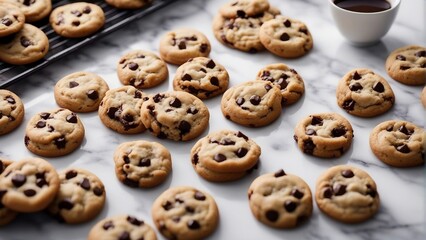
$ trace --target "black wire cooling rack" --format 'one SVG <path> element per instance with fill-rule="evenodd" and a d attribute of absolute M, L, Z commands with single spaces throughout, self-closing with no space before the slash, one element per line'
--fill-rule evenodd
<path fill-rule="evenodd" d="M 48 36 L 50 48 L 45 58 L 34 63 L 20 66 L 7 64 L 3 62 L 0 62 L 0 88 L 6 87 L 41 69 L 63 57 L 102 37 L 107 35 L 120 28 L 128 24 L 168 5 L 179 0 L 153 0 L 151 4 L 141 9 L 133 10 L 123 10 L 117 9 L 109 5 L 103 0 L 94 0 L 90 1 L 86 1 L 96 4 L 102 8 L 105 14 L 105 25 L 100 31 L 88 37 L 76 39 L 71 39 L 62 37 L 56 34 L 51 27 L 47 19 L 44 20 L 35 24 L 34 25 L 40 28 Z M 53 2 L 53 8 L 73 2 L 69 0 L 61 0 Z"/>

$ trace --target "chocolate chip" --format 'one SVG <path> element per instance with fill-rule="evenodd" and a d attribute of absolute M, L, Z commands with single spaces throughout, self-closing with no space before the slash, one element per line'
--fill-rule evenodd
<path fill-rule="evenodd" d="M 196 191 L 194 195 L 194 197 L 196 200 L 203 201 L 207 198 L 206 197 L 202 192 Z"/>
<path fill-rule="evenodd" d="M 254 95 L 250 97 L 250 102 L 254 105 L 259 105 L 261 101 L 261 97 L 257 95 Z"/>
<path fill-rule="evenodd" d="M 27 189 L 26 191 L 25 189 L 23 193 L 28 197 L 31 197 L 36 195 L 36 191 L 32 189 Z"/>
<path fill-rule="evenodd" d="M 191 107 L 187 109 L 187 113 L 194 114 L 198 113 L 198 109 L 196 109 L 196 108 L 192 106 L 193 107 Z"/>
<path fill-rule="evenodd" d="M 322 126 L 323 124 L 323 119 L 321 117 L 313 116 L 312 115 L 311 125 L 315 125 Z"/>
<path fill-rule="evenodd" d="M 73 88 L 79 86 L 79 83 L 78 83 L 74 81 L 70 81 L 68 85 L 69 85 L 69 88 Z"/>
<path fill-rule="evenodd" d="M 215 86 L 219 86 L 219 81 L 217 77 L 214 76 L 210 78 L 210 83 Z"/>
<path fill-rule="evenodd" d="M 426 57 L 426 51 L 424 50 L 422 50 L 417 52 L 416 51 L 415 56 L 420 58 L 421 57 Z"/>
<path fill-rule="evenodd" d="M 194 154 L 193 158 L 192 159 L 192 163 L 195 165 L 197 165 L 199 160 L 198 154 Z"/>
<path fill-rule="evenodd" d="M 139 66 L 137 63 L 131 62 L 128 64 L 129 69 L 133 71 L 137 70 Z"/>
<path fill-rule="evenodd" d="M 280 40 L 283 41 L 287 41 L 291 38 L 290 37 L 287 33 L 283 33 L 280 37 Z"/>
<path fill-rule="evenodd" d="M 199 50 L 201 53 L 205 53 L 207 51 L 208 47 L 208 45 L 204 43 L 202 45 L 201 43 Z"/>
<path fill-rule="evenodd" d="M 212 60 L 210 60 L 206 65 L 207 68 L 213 69 L 216 65 L 214 61 Z"/>
<path fill-rule="evenodd" d="M 396 58 L 396 60 L 406 61 L 406 57 L 402 55 L 397 55 Z"/>
<path fill-rule="evenodd" d="M 308 30 L 306 28 L 303 28 L 299 29 L 299 32 L 303 33 L 307 35 L 308 35 Z"/>
<path fill-rule="evenodd" d="M 141 92 L 137 90 L 136 92 L 135 90 L 135 93 L 134 98 L 141 99 L 142 97 L 142 93 Z M 148 100 L 149 99 L 144 99 L 144 101 Z"/>
<path fill-rule="evenodd" d="M 78 120 L 76 114 L 73 113 L 71 114 L 66 117 L 66 121 L 70 123 L 77 123 Z"/>
<path fill-rule="evenodd" d="M 24 36 L 23 35 L 20 39 L 20 42 L 22 46 L 26 48 L 27 47 L 31 45 L 33 45 L 33 42 L 32 44 L 31 40 Z"/>
<path fill-rule="evenodd" d="M 367 195 L 370 195 L 371 197 L 375 198 L 377 194 L 377 191 L 373 189 L 372 188 L 370 184 L 367 184 Z"/>
<path fill-rule="evenodd" d="M 178 48 L 181 50 L 186 49 L 186 43 L 184 41 L 180 41 L 178 45 Z"/>
<path fill-rule="evenodd" d="M 244 157 L 248 152 L 248 151 L 247 149 L 242 147 L 243 148 L 239 148 L 236 153 L 236 155 L 240 158 Z"/>
<path fill-rule="evenodd" d="M 73 202 L 69 199 L 64 199 L 58 203 L 58 208 L 61 209 L 71 210 L 74 206 Z"/>
<path fill-rule="evenodd" d="M 285 208 L 287 212 L 292 212 L 296 209 L 297 205 L 296 203 L 290 200 L 288 200 L 284 202 L 284 208 Z"/>
<path fill-rule="evenodd" d="M 76 15 L 74 16 L 78 17 L 82 16 L 82 13 L 81 12 L 77 10 L 73 10 L 72 12 L 71 10 L 71 14 Z"/>
<path fill-rule="evenodd" d="M 87 90 L 86 95 L 87 95 L 89 99 L 96 100 L 99 98 L 99 94 L 98 91 L 92 89 L 88 91 Z"/>
<path fill-rule="evenodd" d="M 166 139 L 167 138 L 167 134 L 161 131 L 157 134 L 158 139 L 159 138 L 162 139 Z"/>
<path fill-rule="evenodd" d="M 126 231 L 123 231 L 119 236 L 119 238 L 117 239 L 122 240 L 131 240 L 130 235 L 130 233 Z"/>
<path fill-rule="evenodd" d="M 400 70 L 407 70 L 411 68 L 410 66 L 400 66 Z"/>
<path fill-rule="evenodd" d="M 376 82 L 373 86 L 373 90 L 377 92 L 381 93 L 385 91 L 384 86 L 382 83 L 378 82 Z"/>
<path fill-rule="evenodd" d="M 311 139 L 307 139 L 303 141 L 303 152 L 309 154 L 313 154 L 313 152 L 316 146 Z"/>
<path fill-rule="evenodd" d="M 235 145 L 235 142 L 229 139 L 225 139 L 221 140 L 220 144 L 222 145 L 226 145 L 224 146 L 229 145 Z"/>
<path fill-rule="evenodd" d="M 274 173 L 275 178 L 282 177 L 280 176 L 285 176 L 286 174 L 283 169 L 282 169 L 278 170 L 278 171 Z"/>
<path fill-rule="evenodd" d="M 265 216 L 269 221 L 274 222 L 278 220 L 279 214 L 277 211 L 273 210 L 268 210 L 267 212 L 266 210 Z"/>
<path fill-rule="evenodd" d="M 340 184 L 338 183 L 334 185 L 333 188 L 333 192 L 335 196 L 339 196 L 345 194 L 346 192 L 346 185 Z"/>
<path fill-rule="evenodd" d="M 29 144 L 30 138 L 27 136 L 25 136 L 24 139 L 24 143 L 27 147 Z"/>
<path fill-rule="evenodd" d="M 139 182 L 128 178 L 126 177 L 124 181 L 123 182 L 124 184 L 130 187 L 131 187 L 135 188 L 139 186 Z"/>
<path fill-rule="evenodd" d="M 352 76 L 352 79 L 357 80 L 361 79 L 361 76 L 357 73 L 359 72 L 355 71 Z"/>
<path fill-rule="evenodd" d="M 66 141 L 65 137 L 59 137 L 55 139 L 54 142 L 54 143 L 57 147 L 59 149 L 65 148 L 66 142 Z"/>
<path fill-rule="evenodd" d="M 36 185 L 40 188 L 41 188 L 46 185 L 47 187 L 48 185 L 48 184 L 44 176 L 44 175 L 41 177 L 37 177 L 36 181 Z"/>
<path fill-rule="evenodd" d="M 97 196 L 102 196 L 104 192 L 103 188 L 97 187 L 96 186 L 93 190 L 94 194 Z"/>
<path fill-rule="evenodd" d="M 291 22 L 287 19 L 287 20 L 283 22 L 285 23 L 283 23 L 285 27 L 291 27 Z"/>
<path fill-rule="evenodd" d="M 105 230 L 112 229 L 115 227 L 112 221 L 107 221 L 103 224 L 102 228 Z"/>
<path fill-rule="evenodd" d="M 119 109 L 115 107 L 112 107 L 107 110 L 107 115 L 108 115 L 110 119 L 115 119 L 116 117 L 116 113 Z"/>
<path fill-rule="evenodd" d="M 13 176 L 11 180 L 13 184 L 16 188 L 18 188 L 25 184 L 26 180 L 27 180 L 25 175 L 21 174 L 18 173 Z"/>
<path fill-rule="evenodd" d="M 236 12 L 238 17 L 243 18 L 247 15 L 246 14 L 245 11 L 241 10 L 237 10 L 237 12 Z"/>
<path fill-rule="evenodd" d="M 130 216 L 128 216 L 126 220 L 133 225 L 138 226 L 140 226 L 144 224 L 144 222 L 137 219 L 137 218 Z"/>
<path fill-rule="evenodd" d="M 37 128 L 44 128 L 46 126 L 46 122 L 44 121 L 38 121 L 36 125 Z"/>
<path fill-rule="evenodd" d="M 76 20 L 75 19 L 72 23 L 73 26 L 79 26 L 80 25 L 80 21 Z"/>
<path fill-rule="evenodd" d="M 193 80 L 192 79 L 191 75 L 188 74 L 184 74 L 182 78 L 182 80 L 187 81 Z"/>
<path fill-rule="evenodd" d="M 172 221 L 173 221 L 177 223 L 181 220 L 181 218 L 177 216 L 173 216 L 175 217 L 172 217 Z"/>
<path fill-rule="evenodd" d="M 89 14 L 91 12 L 91 8 L 88 6 L 87 6 L 83 9 L 83 13 L 85 14 Z"/>
<path fill-rule="evenodd" d="M 350 99 L 351 100 L 347 100 L 343 103 L 342 107 L 344 107 L 342 108 L 348 111 L 350 111 L 354 110 L 355 105 L 355 101 Z"/>
<path fill-rule="evenodd" d="M 88 178 L 84 178 L 80 183 L 80 187 L 86 190 L 90 190 L 91 186 L 90 182 Z"/>
<path fill-rule="evenodd" d="M 147 167 L 151 166 L 151 160 L 148 158 L 145 158 L 141 159 L 138 166 L 143 167 Z"/>
<path fill-rule="evenodd" d="M 272 89 L 272 86 L 268 84 L 266 84 L 264 88 L 265 88 L 266 91 L 270 91 L 268 90 Z"/>
<path fill-rule="evenodd" d="M 45 113 L 40 113 L 40 117 L 46 120 L 50 117 L 50 113 L 44 112 Z"/>
<path fill-rule="evenodd" d="M 413 131 L 408 130 L 405 125 L 401 125 L 398 130 L 399 131 L 405 134 L 406 135 L 412 135 L 413 133 Z"/>
<path fill-rule="evenodd" d="M 205 68 L 201 68 L 201 69 L 198 70 L 205 73 L 207 73 L 206 69 Z"/>
<path fill-rule="evenodd" d="M 338 127 L 333 129 L 332 129 L 331 133 L 333 137 L 338 137 L 342 136 L 346 134 L 346 129 L 343 127 Z"/>
<path fill-rule="evenodd" d="M 295 189 L 292 190 L 291 195 L 298 199 L 299 199 L 303 198 L 304 194 L 304 193 L 295 188 Z"/>
<path fill-rule="evenodd" d="M 179 124 L 178 128 L 180 131 L 181 135 L 185 135 L 185 134 L 189 133 L 189 132 L 191 129 L 191 124 L 188 122 L 184 120 L 182 120 Z"/>
<path fill-rule="evenodd" d="M 305 132 L 306 135 L 316 135 L 316 131 L 313 129 L 307 129 Z"/>
<path fill-rule="evenodd" d="M 356 91 L 361 90 L 363 89 L 362 85 L 358 82 L 356 82 L 356 83 L 349 86 L 349 89 L 352 91 Z"/>
<path fill-rule="evenodd" d="M 224 155 L 219 153 L 217 154 L 215 154 L 213 158 L 216 162 L 222 162 L 226 160 L 228 158 Z"/>
<path fill-rule="evenodd" d="M 346 178 L 351 178 L 355 175 L 354 174 L 351 170 L 347 169 L 349 170 L 343 170 L 341 173 L 342 176 Z"/>
<path fill-rule="evenodd" d="M 396 146 L 396 150 L 402 153 L 410 153 L 411 151 L 409 147 L 405 144 L 401 144 L 403 145 Z"/>
<path fill-rule="evenodd" d="M 195 209 L 189 206 L 186 206 L 185 208 L 186 212 L 193 213 L 195 212 Z"/>
<path fill-rule="evenodd" d="M 11 19 L 4 17 L 6 18 L 2 18 L 1 23 L 6 26 L 9 26 L 13 23 Z"/>
<path fill-rule="evenodd" d="M 238 99 L 237 97 L 236 104 L 239 106 L 241 106 L 243 103 L 244 105 L 245 99 L 241 97 L 239 97 Z"/>
<path fill-rule="evenodd" d="M 174 99 L 170 101 L 169 105 L 176 108 L 180 108 L 182 104 L 181 103 L 181 102 L 178 98 L 174 98 Z"/>
<path fill-rule="evenodd" d="M 197 222 L 199 221 L 193 220 L 189 220 L 187 223 L 188 228 L 191 229 L 199 229 L 201 227 L 199 223 Z"/>
<path fill-rule="evenodd" d="M 237 137 L 242 138 L 244 138 L 247 142 L 249 138 L 244 134 L 242 132 L 238 131 L 238 133 L 236 135 Z"/>
<path fill-rule="evenodd" d="M 329 199 L 333 196 L 333 192 L 331 188 L 330 187 L 326 187 L 323 191 L 323 197 L 325 198 L 329 198 Z"/>

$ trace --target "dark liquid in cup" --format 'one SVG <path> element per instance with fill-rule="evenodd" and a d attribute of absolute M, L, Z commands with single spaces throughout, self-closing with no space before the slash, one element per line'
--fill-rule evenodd
<path fill-rule="evenodd" d="M 350 11 L 359 12 L 365 12 L 367 13 L 384 11 L 390 9 L 391 5 L 388 1 L 384 0 L 334 0 L 334 4 L 335 4 L 339 7 Z"/>

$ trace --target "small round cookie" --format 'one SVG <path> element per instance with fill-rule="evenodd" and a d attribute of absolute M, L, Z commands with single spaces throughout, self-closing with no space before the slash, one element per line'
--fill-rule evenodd
<path fill-rule="evenodd" d="M 19 31 L 23 28 L 25 21 L 25 17 L 22 11 L 15 5 L 1 2 L 0 9 L 0 37 L 3 37 L 8 36 L 15 33 Z"/>
<path fill-rule="evenodd" d="M 147 188 L 156 186 L 164 182 L 172 170 L 172 164 L 170 152 L 162 145 L 158 143 L 139 140 L 140 141 L 127 142 L 120 144 L 114 152 L 115 171 L 117 178 L 123 183 L 131 187 Z"/>
<path fill-rule="evenodd" d="M 54 9 L 51 14 L 49 20 L 52 27 L 57 34 L 64 37 L 71 38 L 79 38 L 88 36 L 96 32 L 104 26 L 105 20 L 105 16 L 102 8 L 95 4 L 88 3 L 84 2 L 77 2 L 60 6 Z"/>
<path fill-rule="evenodd" d="M 0 226 L 6 225 L 15 219 L 18 213 L 5 207 L 1 202 L 1 199 L 0 201 Z M 14 163 L 12 161 L 5 159 L 4 159 L 0 157 L 0 176 L 6 168 L 8 166 L 12 163 Z"/>
<path fill-rule="evenodd" d="M 188 93 L 180 91 L 171 91 L 153 95 L 145 102 L 143 104 L 141 112 L 141 119 L 146 128 L 154 135 L 162 139 L 167 138 L 176 141 L 188 141 L 197 137 L 208 127 L 210 115 L 207 107 L 200 99 Z"/>
<path fill-rule="evenodd" d="M 47 53 L 49 49 L 49 42 L 47 37 L 43 31 L 36 27 L 32 25 L 28 24 L 24 24 L 22 30 L 17 33 L 7 37 L 6 36 L 4 40 L 0 41 L 0 61 L 2 61 L 11 64 L 20 65 L 32 63 L 37 61 L 43 58 Z"/>
<path fill-rule="evenodd" d="M 181 65 L 191 58 L 200 57 L 208 57 L 211 50 L 211 46 L 209 41 L 206 36 L 202 33 L 194 29 L 184 28 L 180 29 L 177 29 L 169 32 L 164 35 L 161 40 L 159 49 L 161 58 L 165 60 L 166 62 L 177 65 Z"/>
<path fill-rule="evenodd" d="M 282 109 L 281 102 L 282 98 L 281 93 L 278 87 L 274 87 L 271 83 L 263 81 L 248 81 L 228 89 L 224 94 L 221 101 L 221 109 L 224 116 L 228 119 L 239 124 L 250 127 L 259 127 L 267 125 L 273 122 L 281 115 Z"/>
<path fill-rule="evenodd" d="M 363 222 L 375 215 L 380 206 L 380 199 L 375 182 L 365 171 L 348 165 L 338 165 L 326 170 L 317 180 L 315 198 L 318 208 L 324 213 L 334 219 L 346 223 L 358 223 Z"/>
<path fill-rule="evenodd" d="M 45 160 L 38 158 L 29 158 L 14 162 L 6 168 L 6 169 L 0 176 L 0 201 L 5 207 L 18 212 L 36 212 L 45 209 L 55 197 L 59 189 L 59 178 L 53 166 Z"/>
<path fill-rule="evenodd" d="M 39 113 L 31 118 L 26 127 L 26 134 L 24 140 L 25 145 L 29 150 L 35 154 L 46 157 L 56 157 L 63 156 L 72 152 L 80 146 L 84 138 L 85 130 L 80 118 L 74 113 L 67 109 L 60 108 L 53 110 Z"/>
<path fill-rule="evenodd" d="M 22 123 L 25 113 L 24 106 L 21 100 L 17 95 L 10 91 L 4 89 L 0 89 L 0 136 L 10 132 L 18 127 Z"/>
<path fill-rule="evenodd" d="M 88 72 L 75 72 L 64 77 L 57 82 L 54 89 L 54 96 L 57 104 L 61 107 L 66 108 L 72 111 L 77 112 L 90 112 L 98 110 L 99 105 L 109 88 L 107 84 L 101 77 L 96 74 Z"/>
<path fill-rule="evenodd" d="M 244 172 L 255 166 L 259 159 L 261 152 L 260 147 L 251 139 L 239 131 L 223 130 L 217 132 L 213 132 L 202 138 L 194 145 L 191 151 L 191 156 L 193 167 L 197 170 L 197 164 L 202 163 L 204 167 L 210 170 L 221 173 L 231 173 Z"/>
<path fill-rule="evenodd" d="M 121 9 L 139 9 L 144 7 L 148 5 L 153 1 L 151 0 L 105 0 L 108 4 L 116 8 Z"/>
<path fill-rule="evenodd" d="M 10 3 L 20 8 L 23 13 L 25 16 L 25 22 L 30 23 L 38 21 L 48 16 L 50 13 L 52 9 L 52 1 L 50 0 L 0 0 L 6 3 Z"/>
<path fill-rule="evenodd" d="M 299 122 L 295 129 L 294 139 L 301 151 L 307 154 L 323 158 L 328 158 L 339 157 L 348 150 L 351 145 L 353 137 L 354 136 L 352 127 L 349 121 L 337 113 L 319 113 L 310 115 Z"/>
<path fill-rule="evenodd" d="M 155 54 L 151 52 L 147 51 L 139 50 L 135 50 L 128 53 L 121 57 L 118 63 L 117 68 L 117 73 L 118 77 L 122 84 L 127 85 L 131 85 L 137 88 L 143 89 L 146 88 L 150 88 L 158 85 L 167 79 L 168 75 L 168 71 L 167 64 Z"/>
<path fill-rule="evenodd" d="M 425 86 L 422 91 L 421 94 L 421 96 L 420 96 L 423 107 L 426 108 L 426 86 Z"/>
<path fill-rule="evenodd" d="M 261 14 L 269 9 L 270 6 L 268 1 L 266 0 L 234 0 L 236 1 L 231 1 L 223 5 L 219 10 L 219 12 L 223 17 L 228 18 L 234 18 L 238 17 L 242 18 L 247 17 L 251 17 L 256 15 Z"/>
<path fill-rule="evenodd" d="M 227 89 L 229 82 L 229 74 L 223 66 L 209 58 L 202 57 L 198 57 L 189 60 L 185 63 L 178 67 L 173 83 L 174 90 L 179 91 L 184 91 L 192 94 L 201 99 L 207 99 L 218 95 L 222 93 Z"/>
<path fill-rule="evenodd" d="M 395 96 L 391 87 L 385 79 L 371 70 L 363 68 L 360 68 L 349 71 L 339 82 L 336 91 L 337 104 L 343 109 L 347 111 L 350 114 L 361 117 L 373 117 L 387 112 L 393 105 L 395 100 Z"/>
<path fill-rule="evenodd" d="M 148 99 L 146 94 L 132 86 L 124 86 L 119 88 L 109 90 L 101 102 L 98 111 L 99 117 L 105 126 L 119 133 L 128 134 L 133 134 L 140 133 L 146 130 L 145 126 L 142 123 L 141 114 L 140 114 L 142 103 Z"/>
<path fill-rule="evenodd" d="M 143 221 L 138 219 L 135 217 L 127 215 L 122 215 L 120 216 L 109 217 L 102 220 L 92 227 L 88 235 L 87 240 L 118 240 L 140 239 L 147 240 L 157 240 L 156 234 L 153 229 L 153 228 Z"/>
<path fill-rule="evenodd" d="M 183 240 L 188 240 L 203 239 L 212 234 L 217 227 L 219 220 L 219 212 L 215 201 L 211 195 L 189 186 L 171 187 L 164 192 L 154 201 L 151 212 L 154 223 L 162 235 L 168 239 Z"/>
<path fill-rule="evenodd" d="M 250 208 L 253 215 L 261 222 L 269 226 L 276 228 L 294 228 L 310 218 L 313 209 L 312 196 L 310 189 L 306 182 L 298 176 L 285 173 L 282 169 L 274 173 L 267 173 L 256 178 L 251 184 L 248 190 L 248 196 Z"/>
<path fill-rule="evenodd" d="M 103 183 L 101 181 L 97 176 L 87 170 L 75 168 L 69 168 L 58 173 L 60 180 L 60 186 L 59 191 L 55 198 L 49 206 L 47 210 L 61 222 L 64 222 L 70 224 L 76 224 L 89 221 L 96 217 L 102 210 L 104 206 L 106 195 Z"/>
<path fill-rule="evenodd" d="M 386 61 L 385 65 L 388 75 L 395 80 L 408 85 L 424 85 L 426 82 L 426 48 L 422 46 L 412 45 L 402 47 L 395 50 L 389 55 Z"/>
<path fill-rule="evenodd" d="M 282 100 L 282 105 L 287 106 L 292 104 L 298 101 L 303 94 L 305 89 L 303 80 L 301 76 L 293 69 L 282 63 L 276 63 L 268 65 L 263 68 L 258 72 L 256 80 L 260 80 L 267 81 L 271 82 L 274 86 L 276 86 L 281 90 Z"/>
<path fill-rule="evenodd" d="M 425 149 L 426 135 L 424 129 L 419 127 L 412 123 L 400 120 L 389 120 L 379 124 L 373 129 L 369 139 L 371 149 L 378 159 L 385 163 L 394 167 L 411 167 L 420 166 L 425 163 L 424 153 Z"/>
<path fill-rule="evenodd" d="M 295 58 L 300 57 L 304 55 L 312 49 L 313 45 L 313 39 L 306 25 L 302 22 L 298 20 L 289 18 L 284 16 L 276 16 L 275 19 L 270 20 L 264 23 L 260 28 L 259 33 L 259 37 L 261 42 L 267 50 L 276 55 L 281 57 L 288 58 Z"/>

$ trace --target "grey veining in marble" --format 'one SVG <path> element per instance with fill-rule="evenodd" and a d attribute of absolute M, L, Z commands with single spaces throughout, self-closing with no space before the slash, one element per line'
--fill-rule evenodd
<path fill-rule="evenodd" d="M 225 66 L 230 73 L 230 86 L 254 79 L 258 70 L 269 63 L 283 62 L 297 70 L 305 81 L 306 92 L 299 102 L 285 109 L 279 119 L 271 125 L 257 129 L 245 128 L 225 120 L 220 111 L 220 97 L 205 101 L 211 113 L 209 132 L 227 128 L 241 130 L 255 140 L 262 148 L 260 169 L 240 181 L 221 184 L 207 182 L 199 177 L 192 168 L 189 157 L 189 152 L 195 141 L 180 143 L 154 138 L 148 132 L 129 136 L 121 135 L 104 127 L 95 113 L 79 114 L 86 128 L 86 136 L 83 144 L 79 150 L 67 156 L 48 159 L 58 170 L 72 166 L 88 169 L 98 175 L 106 185 L 107 203 L 101 215 L 89 223 L 73 226 L 59 224 L 44 213 L 20 215 L 12 224 L 0 228 L 0 240 L 11 240 L 26 239 L 41 240 L 84 239 L 91 227 L 102 218 L 118 214 L 131 214 L 143 219 L 152 226 L 151 205 L 156 197 L 170 186 L 191 185 L 209 192 L 216 198 L 220 211 L 220 223 L 218 229 L 209 239 L 257 239 L 358 240 L 416 240 L 425 239 L 425 171 L 423 167 L 408 169 L 396 169 L 383 164 L 371 152 L 368 141 L 369 134 L 374 126 L 383 121 L 391 119 L 404 119 L 425 127 L 425 112 L 419 100 L 422 87 L 404 86 L 387 76 L 384 66 L 385 59 L 393 49 L 410 44 L 426 45 L 425 20 L 425 0 L 403 0 L 396 20 L 389 32 L 377 45 L 364 48 L 357 48 L 347 43 L 334 25 L 326 0 L 270 0 L 271 4 L 277 7 L 286 15 L 301 20 L 307 24 L 314 38 L 314 49 L 304 57 L 292 60 L 279 58 L 267 52 L 248 54 L 234 50 L 220 44 L 214 37 L 211 27 L 212 19 L 225 0 L 181 0 L 118 31 L 90 46 L 86 47 L 9 88 L 21 96 L 25 104 L 26 112 L 24 123 L 12 133 L 0 138 L 0 156 L 15 160 L 34 155 L 25 148 L 23 141 L 26 122 L 36 113 L 57 107 L 54 101 L 52 89 L 57 80 L 70 73 L 78 71 L 89 71 L 97 73 L 105 79 L 111 88 L 120 87 L 115 68 L 119 57 L 130 50 L 141 49 L 158 52 L 160 38 L 165 32 L 180 27 L 192 27 L 204 33 L 212 43 L 211 58 Z M 381 208 L 374 218 L 362 224 L 350 225 L 339 223 L 322 214 L 315 205 L 312 218 L 304 225 L 294 230 L 279 230 L 270 228 L 258 222 L 251 214 L 247 200 L 247 189 L 253 179 L 259 175 L 282 168 L 303 178 L 315 193 L 315 180 L 325 169 L 338 164 L 347 164 L 356 166 L 368 172 L 376 182 L 381 199 Z M 112 157 L 116 146 L 120 143 L 139 139 L 157 141 L 170 149 L 173 161 L 173 172 L 166 182 L 156 188 L 144 190 L 127 188 L 116 179 Z M 354 117 L 344 112 L 336 105 L 335 90 L 339 79 L 348 71 L 359 67 L 369 67 L 388 80 L 396 95 L 396 104 L 388 113 L 369 119 Z M 340 113 L 350 121 L 355 132 L 354 143 L 347 153 L 336 159 L 320 159 L 302 154 L 293 141 L 294 128 L 298 121 L 309 114 L 328 111 Z M 172 89 L 171 83 L 177 67 L 168 64 L 170 75 L 167 82 L 145 92 L 154 93 Z"/>

